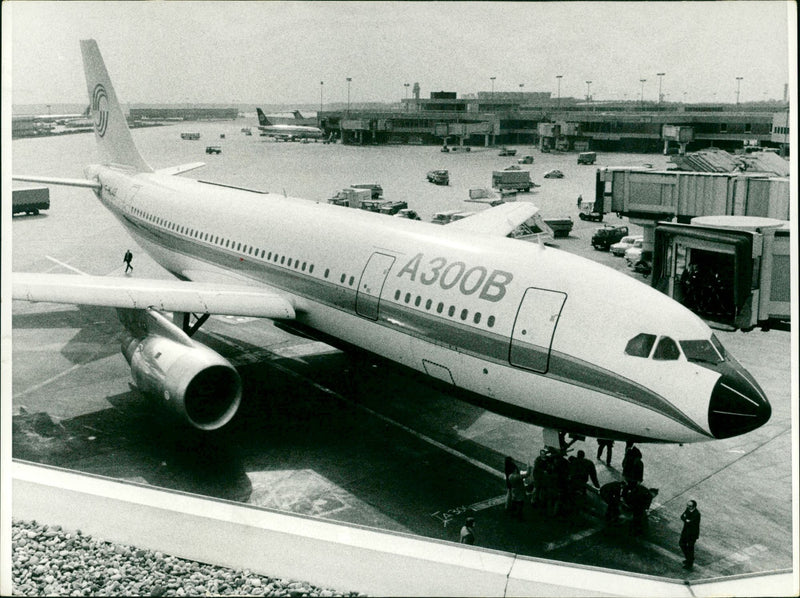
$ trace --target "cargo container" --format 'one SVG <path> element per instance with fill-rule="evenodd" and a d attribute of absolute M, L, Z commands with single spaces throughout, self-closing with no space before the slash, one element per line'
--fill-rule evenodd
<path fill-rule="evenodd" d="M 530 171 L 526 170 L 502 170 L 500 171 L 493 171 L 492 176 L 492 187 L 501 191 L 506 190 L 529 191 L 532 186 L 530 175 Z"/>
<path fill-rule="evenodd" d="M 40 210 L 44 210 L 49 209 L 50 205 L 49 194 L 49 188 L 40 186 L 20 187 L 12 189 L 12 206 L 13 214 L 24 213 L 31 215 L 38 215 Z"/>

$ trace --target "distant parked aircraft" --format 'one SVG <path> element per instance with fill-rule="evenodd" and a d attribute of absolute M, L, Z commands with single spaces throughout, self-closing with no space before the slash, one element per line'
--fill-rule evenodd
<path fill-rule="evenodd" d="M 259 107 L 257 111 L 259 122 L 259 129 L 263 135 L 285 140 L 306 139 L 320 139 L 324 136 L 321 128 L 301 125 L 277 124 L 272 123 Z"/>

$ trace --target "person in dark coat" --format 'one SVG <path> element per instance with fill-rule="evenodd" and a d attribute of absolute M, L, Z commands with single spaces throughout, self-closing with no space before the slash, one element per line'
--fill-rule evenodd
<path fill-rule="evenodd" d="M 464 525 L 461 529 L 460 534 L 460 543 L 464 544 L 473 545 L 475 544 L 475 536 L 474 531 L 475 519 L 472 517 L 467 517 Z"/>
<path fill-rule="evenodd" d="M 610 466 L 611 464 L 614 441 L 612 440 L 598 438 L 597 441 L 598 448 L 597 449 L 597 460 L 600 461 L 603 454 L 604 450 L 606 451 L 606 465 Z"/>
<path fill-rule="evenodd" d="M 695 544 L 699 536 L 699 532 L 701 515 L 697 507 L 696 501 L 690 500 L 681 516 L 683 523 L 683 527 L 680 538 L 679 544 L 684 555 L 683 567 L 688 570 L 693 569 Z"/>
<path fill-rule="evenodd" d="M 626 449 L 626 453 L 622 465 L 622 474 L 624 479 L 628 485 L 629 489 L 633 489 L 637 483 L 643 482 L 643 464 L 641 451 L 636 447 L 631 444 L 629 448 Z"/>
<path fill-rule="evenodd" d="M 606 521 L 610 523 L 615 523 L 619 520 L 622 490 L 624 485 L 624 482 L 615 481 L 603 485 L 600 489 L 600 495 L 602 499 L 607 505 L 605 516 Z"/>
<path fill-rule="evenodd" d="M 521 520 L 524 518 L 524 503 L 526 495 L 523 474 L 518 470 L 509 475 L 508 479 L 510 496 L 510 507 L 509 512 L 512 516 Z"/>
<path fill-rule="evenodd" d="M 129 249 L 125 252 L 123 260 L 126 265 L 125 272 L 126 274 L 130 270 L 132 272 L 133 268 L 131 264 L 132 258 L 132 253 Z"/>
<path fill-rule="evenodd" d="M 651 505 L 654 494 L 658 492 L 651 490 L 642 485 L 640 481 L 635 481 L 628 491 L 625 500 L 631 511 L 631 526 L 630 531 L 632 536 L 639 536 L 645 533 L 647 525 L 647 512 Z"/>

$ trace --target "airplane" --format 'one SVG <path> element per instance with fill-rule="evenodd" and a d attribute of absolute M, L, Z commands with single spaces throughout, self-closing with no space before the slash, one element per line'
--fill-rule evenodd
<path fill-rule="evenodd" d="M 35 115 L 34 118 L 37 122 L 53 123 L 63 125 L 68 123 L 69 121 L 77 119 L 85 119 L 89 118 L 90 106 L 87 106 L 83 113 L 67 114 L 59 114 Z"/>
<path fill-rule="evenodd" d="M 323 137 L 323 132 L 320 128 L 302 125 L 274 124 L 269 120 L 260 108 L 257 108 L 257 112 L 259 121 L 259 128 L 261 136 L 270 136 L 277 139 L 290 141 L 296 139 L 319 139 Z"/>
<path fill-rule="evenodd" d="M 177 279 L 169 281 L 83 275 L 13 273 L 12 297 L 21 300 L 116 307 L 125 330 L 122 350 L 137 386 L 189 427 L 213 431 L 232 420 L 242 400 L 242 381 L 236 369 L 224 358 L 192 337 L 210 315 L 259 316 L 336 346 L 366 352 L 450 394 L 499 414 L 543 427 L 544 444 L 562 450 L 583 436 L 639 442 L 685 443 L 727 438 L 752 431 L 769 420 L 772 406 L 754 378 L 726 350 L 705 322 L 668 296 L 615 270 L 549 246 L 507 238 L 517 225 L 538 214 L 538 209 L 527 201 L 503 204 L 443 226 L 398 218 L 277 194 L 267 194 L 176 176 L 203 164 L 194 163 L 156 170 L 146 163 L 135 145 L 95 40 L 82 40 L 81 47 L 100 163 L 86 166 L 83 180 L 15 175 L 13 179 L 89 188 L 144 249 Z"/>

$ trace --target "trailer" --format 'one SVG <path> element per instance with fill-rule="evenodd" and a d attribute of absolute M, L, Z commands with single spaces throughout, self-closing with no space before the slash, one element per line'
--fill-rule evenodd
<path fill-rule="evenodd" d="M 501 191 L 508 190 L 525 191 L 529 191 L 533 185 L 530 176 L 530 171 L 526 170 L 498 170 L 492 172 L 492 187 Z"/>
<path fill-rule="evenodd" d="M 40 210 L 46 210 L 50 208 L 49 188 L 42 186 L 30 186 L 28 187 L 20 187 L 12 189 L 12 208 L 13 214 L 24 213 L 30 215 L 38 215 Z"/>

